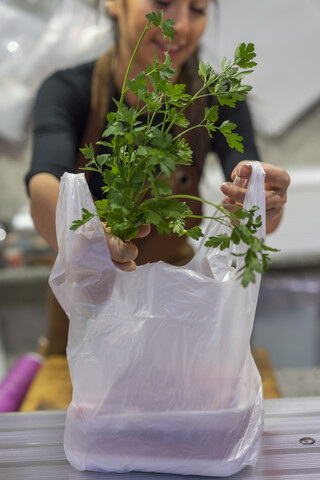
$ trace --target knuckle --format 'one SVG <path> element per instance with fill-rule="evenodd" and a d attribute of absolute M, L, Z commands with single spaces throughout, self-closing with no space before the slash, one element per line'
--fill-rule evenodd
<path fill-rule="evenodd" d="M 132 243 L 126 242 L 122 242 L 121 239 L 118 243 L 116 251 L 117 260 L 118 262 L 122 262 L 124 263 L 133 261 L 137 256 L 138 252 L 138 250 L 136 246 Z"/>
<path fill-rule="evenodd" d="M 134 271 L 136 269 L 136 265 L 134 261 L 127 262 L 123 263 L 122 262 L 118 262 L 114 260 L 113 262 L 115 266 L 121 270 L 121 271 L 128 272 Z"/>
<path fill-rule="evenodd" d="M 291 180 L 290 175 L 286 172 L 284 173 L 286 174 L 285 177 L 286 187 L 288 188 L 291 182 Z"/>
<path fill-rule="evenodd" d="M 288 197 L 286 191 L 283 197 L 283 204 L 287 203 L 287 199 Z"/>

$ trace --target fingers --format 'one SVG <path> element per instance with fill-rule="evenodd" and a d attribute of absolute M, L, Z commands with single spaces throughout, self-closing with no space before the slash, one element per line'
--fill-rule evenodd
<path fill-rule="evenodd" d="M 137 238 L 142 238 L 146 236 L 150 233 L 151 229 L 151 226 L 149 225 L 141 225 L 139 228 L 139 233 L 137 234 Z"/>
<path fill-rule="evenodd" d="M 134 261 L 122 263 L 123 262 L 118 262 L 113 260 L 114 265 L 120 269 L 121 270 L 126 272 L 130 272 L 135 270 L 136 268 L 136 264 Z"/>
<path fill-rule="evenodd" d="M 282 190 L 286 192 L 289 186 L 290 182 L 290 177 L 288 173 L 283 169 L 277 166 L 261 162 L 261 164 L 263 167 L 266 175 L 265 178 L 265 182 L 267 189 L 278 189 Z M 231 175 L 233 181 L 237 175 L 239 177 L 243 180 L 249 180 L 251 174 L 252 168 L 249 161 L 243 161 L 238 164 L 233 171 Z"/>
<path fill-rule="evenodd" d="M 222 204 L 225 209 L 226 210 L 232 213 L 236 212 L 239 208 L 240 206 L 234 203 L 233 202 L 231 198 L 226 197 L 222 202 Z"/>
<path fill-rule="evenodd" d="M 244 161 L 242 162 L 240 162 L 234 169 L 231 175 L 232 180 L 234 180 L 237 175 L 241 178 L 247 179 L 249 178 L 251 174 L 252 168 L 249 163 L 250 162 Z"/>
<path fill-rule="evenodd" d="M 138 250 L 136 246 L 130 241 L 123 242 L 120 238 L 110 233 L 109 228 L 107 228 L 103 225 L 106 238 L 111 258 L 114 264 L 120 269 L 124 271 L 131 271 L 135 270 L 136 266 L 134 261 L 138 254 Z"/>
<path fill-rule="evenodd" d="M 266 211 L 266 234 L 271 233 L 275 230 L 279 223 L 281 219 L 282 215 L 282 208 L 278 209 L 270 209 Z"/>
<path fill-rule="evenodd" d="M 265 180 L 266 186 L 272 187 L 276 189 L 282 190 L 286 192 L 289 186 L 290 182 L 290 178 L 288 173 L 283 169 L 274 165 L 269 164 L 265 163 L 261 163 L 264 169 L 266 174 Z"/>
<path fill-rule="evenodd" d="M 246 189 L 234 184 L 230 182 L 226 182 L 221 185 L 221 190 L 226 196 L 222 202 L 224 205 L 229 204 L 242 205 L 246 194 Z M 287 192 L 286 188 L 277 189 L 271 185 L 265 184 L 266 196 L 266 205 L 267 209 L 278 208 L 282 206 L 286 203 L 287 197 Z"/>
<path fill-rule="evenodd" d="M 225 205 L 235 204 L 241 205 L 243 204 L 246 192 L 246 189 L 234 184 L 230 182 L 226 182 L 221 185 L 221 189 L 222 193 L 226 196 L 224 200 L 221 202 Z"/>
<path fill-rule="evenodd" d="M 266 173 L 265 179 L 266 201 L 266 229 L 269 234 L 276 229 L 279 223 L 282 215 L 283 208 L 287 200 L 287 192 L 290 182 L 290 178 L 287 172 L 281 168 L 267 163 L 261 163 Z M 226 182 L 221 185 L 221 190 L 226 196 L 222 203 L 232 205 L 243 205 L 246 192 L 246 188 L 243 188 L 247 183 L 250 177 L 252 169 L 249 162 L 244 161 L 239 163 L 233 171 L 231 176 L 234 181 L 236 178 L 236 183 Z M 233 207 L 227 207 L 230 211 Z"/>
<path fill-rule="evenodd" d="M 136 265 L 135 260 L 138 254 L 138 249 L 134 243 L 129 240 L 124 242 L 118 237 L 110 233 L 110 229 L 105 227 L 104 223 L 103 226 L 111 258 L 115 266 L 124 271 L 128 272 L 136 270 Z M 150 233 L 151 225 L 141 225 L 137 237 L 141 238 L 146 236 Z"/>

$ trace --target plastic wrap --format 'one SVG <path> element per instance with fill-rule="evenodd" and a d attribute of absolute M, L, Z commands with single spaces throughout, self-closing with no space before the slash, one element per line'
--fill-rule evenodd
<path fill-rule="evenodd" d="M 0 3 L 0 109 L 1 113 L 0 122 L 0 137 L 11 142 L 18 142 L 24 139 L 34 100 L 37 90 L 44 79 L 56 70 L 73 66 L 96 58 L 106 50 L 113 41 L 110 22 L 102 12 L 95 12 L 91 6 L 80 0 L 27 0 L 19 1 L 5 0 Z"/>

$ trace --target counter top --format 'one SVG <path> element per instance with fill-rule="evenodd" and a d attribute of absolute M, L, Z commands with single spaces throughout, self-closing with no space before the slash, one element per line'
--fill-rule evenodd
<path fill-rule="evenodd" d="M 136 472 L 123 474 L 85 472 L 79 472 L 72 468 L 66 459 L 63 448 L 63 435 L 66 411 L 39 411 L 31 412 L 6 413 L 0 415 L 0 480 L 54 480 L 58 478 L 72 480 L 161 480 L 167 477 L 171 480 L 184 477 L 173 475 L 146 474 Z M 231 477 L 234 480 L 319 480 L 320 476 L 320 397 L 306 397 L 304 398 L 282 398 L 265 400 L 265 424 L 261 447 L 261 453 L 257 466 L 248 468 Z M 311 444 L 303 444 L 299 441 L 304 437 L 312 438 L 315 442 Z"/>

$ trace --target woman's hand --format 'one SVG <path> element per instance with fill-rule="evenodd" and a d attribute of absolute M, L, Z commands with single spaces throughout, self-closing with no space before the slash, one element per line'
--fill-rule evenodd
<path fill-rule="evenodd" d="M 266 173 L 265 181 L 266 199 L 266 233 L 272 233 L 278 226 L 282 216 L 284 206 L 287 200 L 287 192 L 290 182 L 289 174 L 281 168 L 267 163 L 261 163 Z M 244 186 L 240 186 L 230 182 L 222 183 L 221 190 L 226 196 L 222 203 L 226 204 L 243 205 L 246 189 L 245 187 L 251 175 L 251 169 L 250 162 L 244 161 L 239 163 L 232 173 L 232 181 L 237 176 L 241 179 L 240 183 Z"/>
<path fill-rule="evenodd" d="M 128 240 L 124 242 L 118 237 L 110 233 L 109 229 L 105 227 L 103 223 L 104 230 L 111 258 L 114 264 L 120 269 L 127 272 L 132 271 L 136 269 L 136 265 L 135 260 L 138 254 L 138 249 L 132 241 Z M 139 231 L 137 238 L 141 238 L 146 236 L 150 233 L 151 225 L 141 225 Z"/>

